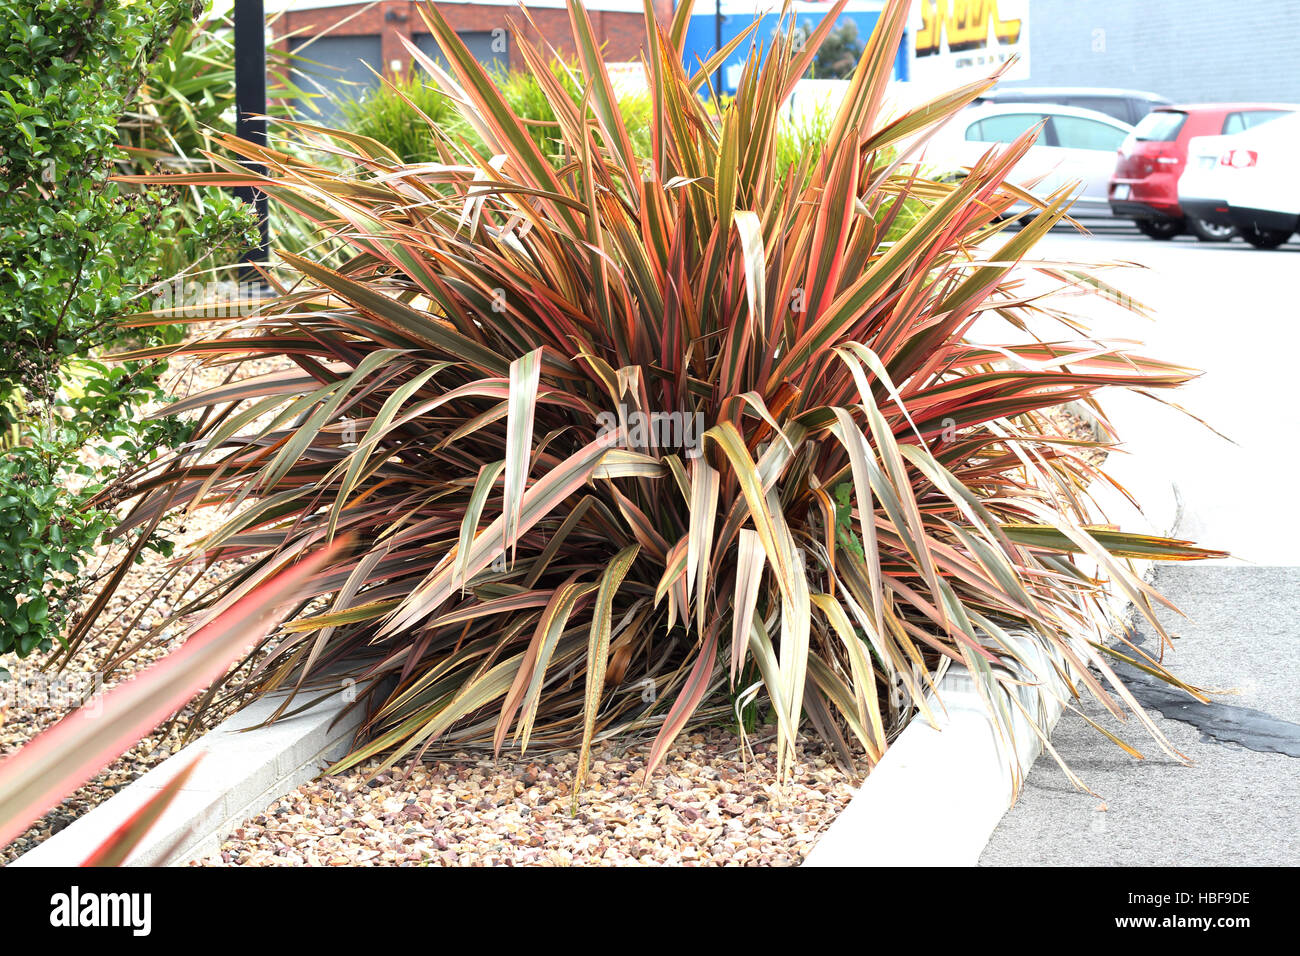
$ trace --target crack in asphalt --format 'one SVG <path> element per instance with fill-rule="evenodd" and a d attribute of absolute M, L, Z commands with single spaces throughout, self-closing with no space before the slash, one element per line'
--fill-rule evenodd
<path fill-rule="evenodd" d="M 1281 754 L 1300 759 L 1300 725 L 1252 708 L 1220 703 L 1205 704 L 1190 697 L 1183 691 L 1124 662 L 1112 661 L 1112 667 L 1144 708 L 1154 709 L 1165 717 L 1190 724 L 1202 732 L 1203 740 L 1209 738 L 1222 743 L 1235 743 L 1257 752 Z"/>

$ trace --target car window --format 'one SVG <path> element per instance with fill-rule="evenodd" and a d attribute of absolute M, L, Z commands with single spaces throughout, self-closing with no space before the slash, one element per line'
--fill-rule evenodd
<path fill-rule="evenodd" d="M 1171 142 L 1176 140 L 1187 118 L 1187 113 L 1176 111 L 1157 111 L 1149 114 L 1140 121 L 1134 131 L 1134 138 L 1139 141 L 1160 142 Z"/>
<path fill-rule="evenodd" d="M 1117 151 L 1127 134 L 1124 130 L 1088 118 L 1062 115 L 1053 115 L 1052 120 L 1058 145 L 1064 148 Z"/>
<path fill-rule="evenodd" d="M 993 143 L 1009 143 L 1043 120 L 1041 113 L 1016 113 L 988 117 L 973 124 L 966 130 L 966 140 L 971 141 Z"/>
<path fill-rule="evenodd" d="M 1223 135 L 1229 135 L 1239 133 L 1282 116 L 1288 115 L 1288 111 L 1282 110 L 1253 110 L 1247 111 L 1230 113 L 1225 118 L 1222 131 Z"/>

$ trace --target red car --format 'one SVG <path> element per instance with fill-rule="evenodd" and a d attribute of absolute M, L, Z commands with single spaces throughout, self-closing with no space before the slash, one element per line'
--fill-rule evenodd
<path fill-rule="evenodd" d="M 1217 224 L 1183 213 L 1178 203 L 1178 181 L 1186 164 L 1188 140 L 1197 136 L 1235 134 L 1297 108 L 1292 104 L 1237 103 L 1158 107 L 1141 120 L 1119 149 L 1118 160 L 1109 187 L 1109 202 L 1115 217 L 1134 219 L 1139 230 L 1153 239 L 1169 239 L 1188 230 L 1204 241 L 1225 241 L 1235 234 L 1234 226 Z"/>

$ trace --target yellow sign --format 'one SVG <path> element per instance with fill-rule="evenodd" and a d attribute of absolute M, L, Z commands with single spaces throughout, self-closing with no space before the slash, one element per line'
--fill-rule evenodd
<path fill-rule="evenodd" d="M 909 26 L 910 78 L 919 88 L 948 88 L 1003 67 L 1003 80 L 1029 79 L 1029 0 L 914 0 Z"/>
<path fill-rule="evenodd" d="M 921 57 L 940 54 L 945 36 L 948 50 L 955 53 L 988 48 L 990 31 L 999 44 L 1015 44 L 1020 41 L 1023 21 L 1019 19 L 1004 20 L 999 17 L 997 0 L 920 0 L 922 27 L 916 32 L 915 55 Z"/>

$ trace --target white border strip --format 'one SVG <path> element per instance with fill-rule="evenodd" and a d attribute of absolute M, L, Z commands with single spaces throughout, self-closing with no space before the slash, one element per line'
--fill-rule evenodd
<path fill-rule="evenodd" d="M 1000 737 L 966 667 L 952 666 L 939 684 L 939 702 L 932 693 L 926 698 L 939 726 L 937 730 L 919 715 L 899 735 L 861 787 L 806 858 L 804 866 L 974 866 L 1001 819 L 1013 804 L 1019 788 L 1012 767 L 1026 776 L 1043 749 L 1041 741 L 1019 711 L 1014 711 L 1013 746 Z M 1137 532 L 1176 536 L 1180 517 L 1180 498 L 1174 482 L 1139 468 L 1136 457 L 1115 453 L 1107 471 L 1148 507 L 1141 512 L 1112 487 L 1100 482 L 1091 490 L 1107 520 Z M 1023 638 L 1021 648 L 1039 674 L 1051 674 L 1052 694 L 1027 684 L 1016 689 L 1027 711 L 1040 715 L 1040 725 L 1050 733 L 1064 710 L 1062 700 L 1070 689 L 1046 663 L 1040 643 Z M 1105 610 L 1113 625 L 1126 622 L 1129 611 L 1128 601 L 1112 597 Z M 1134 562 L 1139 572 L 1149 580 L 1153 562 Z M 1084 406 L 1071 409 L 1091 417 Z"/>
<path fill-rule="evenodd" d="M 179 865 L 213 851 L 234 828 L 301 784 L 317 776 L 326 765 L 344 755 L 361 719 L 360 707 L 336 722 L 346 705 L 340 696 L 321 703 L 303 713 L 259 728 L 284 698 L 275 694 L 251 704 L 10 864 L 15 867 L 77 866 L 177 774 L 198 752 L 205 754 L 188 781 L 127 860 L 126 866 Z M 310 701 L 313 695 L 304 692 L 298 702 Z"/>

